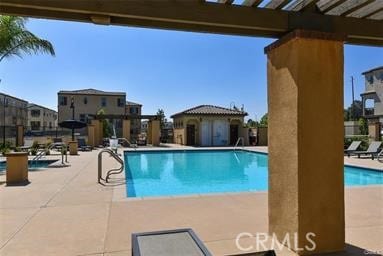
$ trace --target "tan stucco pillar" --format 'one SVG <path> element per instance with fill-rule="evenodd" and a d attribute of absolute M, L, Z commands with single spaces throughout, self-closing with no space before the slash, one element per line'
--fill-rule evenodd
<path fill-rule="evenodd" d="M 345 242 L 344 195 L 343 151 L 343 139 L 344 135 L 343 120 L 343 39 L 331 34 L 303 31 L 295 31 L 264 49 L 267 54 L 268 102 L 269 182 L 269 232 L 276 235 L 281 242 L 289 233 L 290 239 L 283 244 L 303 255 L 309 255 L 343 250 Z M 316 246 L 314 251 L 308 251 L 312 247 L 306 236 L 313 232 L 316 236 L 309 238 L 315 242 Z M 294 233 L 298 239 L 297 246 L 294 245 Z"/>
<path fill-rule="evenodd" d="M 381 139 L 381 123 L 377 121 L 373 121 L 368 123 L 368 127 L 369 139 L 372 141 L 380 141 Z"/>
<path fill-rule="evenodd" d="M 122 132 L 123 134 L 123 138 L 128 139 L 126 140 L 130 141 L 130 137 L 131 121 L 129 120 L 123 120 L 123 128 Z"/>
<path fill-rule="evenodd" d="M 94 126 L 94 131 L 95 143 L 96 145 L 94 146 L 97 146 L 102 144 L 102 134 L 103 130 L 102 128 L 102 124 L 100 120 L 92 120 L 90 124 Z"/>
<path fill-rule="evenodd" d="M 151 123 L 151 143 L 153 146 L 157 146 L 160 145 L 160 121 L 158 120 L 152 120 Z"/>
<path fill-rule="evenodd" d="M 152 121 L 150 121 L 152 120 L 148 121 L 147 136 L 147 142 L 148 144 L 152 144 Z"/>
<path fill-rule="evenodd" d="M 78 153 L 78 142 L 76 141 L 69 141 L 68 143 L 69 151 L 70 155 L 77 155 Z"/>
<path fill-rule="evenodd" d="M 89 125 L 87 126 L 88 128 L 88 145 L 92 146 L 93 147 L 97 146 L 96 145 L 95 140 L 95 126 L 93 125 Z"/>
<path fill-rule="evenodd" d="M 25 183 L 28 182 L 28 153 L 26 152 L 12 152 L 14 153 L 10 153 L 6 154 L 6 183 L 9 184 Z"/>
<path fill-rule="evenodd" d="M 16 128 L 16 146 L 23 146 L 24 144 L 24 126 L 22 125 L 17 125 Z"/>

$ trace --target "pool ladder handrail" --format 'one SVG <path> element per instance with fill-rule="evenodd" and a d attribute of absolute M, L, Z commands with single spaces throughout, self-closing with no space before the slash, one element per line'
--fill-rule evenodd
<path fill-rule="evenodd" d="M 378 162 L 383 163 L 383 159 L 382 161 L 383 155 L 383 149 L 378 153 L 377 158 L 377 160 Z"/>
<path fill-rule="evenodd" d="M 102 150 L 101 150 L 98 155 L 98 183 L 102 184 L 101 183 L 101 180 L 103 180 L 107 183 L 110 176 L 110 175 L 122 173 L 124 166 L 124 162 L 112 149 L 106 148 Z M 121 164 L 121 167 L 112 169 L 108 171 L 106 176 L 104 180 L 102 177 L 102 154 L 105 153 L 109 153 L 109 155 L 113 157 L 115 160 Z"/>
<path fill-rule="evenodd" d="M 239 137 L 236 142 L 234 146 L 234 152 L 238 146 L 239 142 L 242 141 L 242 148 L 244 148 L 244 138 L 243 137 Z"/>
<path fill-rule="evenodd" d="M 120 140 L 124 141 L 129 144 L 130 149 L 131 148 L 134 148 L 136 150 L 138 146 L 136 145 L 138 144 L 135 144 L 131 143 L 128 139 L 124 138 L 118 138 L 118 140 Z"/>
<path fill-rule="evenodd" d="M 51 150 L 54 147 L 58 145 L 55 143 L 50 144 L 45 150 L 45 148 L 38 152 L 34 158 L 33 157 L 32 161 L 37 161 L 41 159 L 42 157 L 46 155 L 47 150 Z"/>

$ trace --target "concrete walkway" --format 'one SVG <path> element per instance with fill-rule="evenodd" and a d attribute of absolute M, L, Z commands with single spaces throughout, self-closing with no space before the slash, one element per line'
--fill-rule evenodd
<path fill-rule="evenodd" d="M 90 152 L 80 152 L 80 156 L 69 156 L 70 167 L 62 168 L 51 168 L 28 173 L 31 183 L 25 186 L 4 186 L 5 176 L 0 173 L 0 255 L 131 255 L 131 233 L 136 232 L 191 227 L 204 242 L 214 255 L 224 255 L 242 252 L 236 247 L 235 238 L 240 232 L 259 233 L 267 233 L 268 221 L 267 192 L 249 193 L 231 193 L 212 195 L 142 199 L 126 198 L 126 186 L 118 180 L 106 187 L 97 183 L 97 151 Z M 383 253 L 383 186 L 367 186 L 346 189 L 346 227 L 347 253 L 335 255 L 364 255 L 365 250 Z M 375 160 L 345 158 L 345 162 L 373 167 L 383 166 Z M 105 170 L 119 165 L 109 157 L 104 156 Z M 240 239 L 242 247 L 256 246 L 253 238 Z M 277 255 L 296 255 L 284 247 Z M 265 147 L 257 149 L 266 151 Z M 58 156 L 51 156 L 48 158 L 58 158 Z"/>

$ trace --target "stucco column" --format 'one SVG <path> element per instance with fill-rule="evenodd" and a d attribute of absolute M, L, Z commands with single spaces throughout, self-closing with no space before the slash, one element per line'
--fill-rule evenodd
<path fill-rule="evenodd" d="M 24 144 L 24 126 L 22 125 L 17 125 L 16 128 L 16 146 L 23 146 Z"/>
<path fill-rule="evenodd" d="M 151 123 L 151 137 L 152 143 L 150 143 L 154 146 L 156 146 L 160 145 L 160 121 L 158 120 L 152 120 Z"/>
<path fill-rule="evenodd" d="M 91 123 L 94 127 L 95 146 L 101 145 L 102 143 L 102 125 L 100 121 L 101 120 L 92 120 Z"/>
<path fill-rule="evenodd" d="M 131 121 L 129 120 L 123 120 L 123 131 L 122 129 L 123 137 L 125 138 L 129 141 L 130 141 L 130 137 Z"/>
<path fill-rule="evenodd" d="M 289 234 L 289 239 L 283 241 L 285 245 L 302 255 L 309 255 L 343 250 L 345 242 L 344 195 L 343 151 L 343 139 L 344 135 L 343 118 L 343 38 L 332 34 L 304 31 L 295 31 L 265 48 L 268 60 L 267 65 L 268 91 L 268 111 L 269 175 L 269 232 L 276 235 L 281 242 Z M 315 250 L 311 251 L 312 243 L 306 238 L 307 234 L 316 244 Z M 297 236 L 297 245 L 294 244 L 294 235 Z M 310 232 L 316 235 L 310 237 Z"/>
<path fill-rule="evenodd" d="M 381 123 L 377 120 L 373 120 L 369 122 L 368 123 L 368 129 L 369 137 L 370 141 L 380 141 L 381 139 Z"/>
<path fill-rule="evenodd" d="M 147 142 L 148 144 L 152 144 L 152 120 L 151 120 L 149 121 L 148 121 L 147 136 Z"/>
<path fill-rule="evenodd" d="M 97 146 L 96 145 L 95 140 L 95 126 L 93 125 L 89 125 L 87 126 L 88 128 L 88 145 L 92 146 L 93 147 Z"/>

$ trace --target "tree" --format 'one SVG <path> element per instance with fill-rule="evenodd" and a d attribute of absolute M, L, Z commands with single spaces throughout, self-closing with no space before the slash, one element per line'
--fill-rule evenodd
<path fill-rule="evenodd" d="M 108 138 L 111 136 L 112 132 L 112 128 L 108 120 L 103 117 L 106 113 L 104 109 L 100 109 L 97 113 L 97 115 L 100 119 L 102 121 L 103 131 L 103 137 Z"/>
<path fill-rule="evenodd" d="M 42 39 L 38 37 L 26 29 L 25 25 L 28 19 L 20 17 L 0 15 L 0 63 L 3 59 L 15 56 L 17 56 L 21 58 L 23 54 L 30 54 L 47 53 L 53 56 L 56 54 L 52 45 L 49 41 Z"/>
<path fill-rule="evenodd" d="M 156 115 L 160 117 L 160 126 L 161 130 L 164 128 L 166 120 L 165 121 L 165 117 L 164 110 L 162 109 L 158 109 L 158 110 L 156 114 Z"/>
<path fill-rule="evenodd" d="M 268 126 L 268 113 L 267 113 L 265 114 L 264 114 L 260 120 L 260 125 L 263 126 Z"/>
<path fill-rule="evenodd" d="M 257 121 L 251 120 L 253 119 L 248 119 L 246 126 L 246 127 L 250 128 L 255 127 L 258 125 Z"/>
<path fill-rule="evenodd" d="M 359 122 L 359 127 L 361 135 L 368 135 L 368 124 L 366 118 L 362 117 L 361 117 L 358 122 Z"/>
<path fill-rule="evenodd" d="M 344 120 L 346 121 L 359 120 L 363 115 L 363 105 L 362 101 L 358 100 L 355 100 L 348 108 L 344 110 Z"/>

